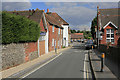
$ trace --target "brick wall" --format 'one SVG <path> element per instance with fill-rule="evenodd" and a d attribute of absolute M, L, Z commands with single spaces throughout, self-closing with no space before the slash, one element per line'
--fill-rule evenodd
<path fill-rule="evenodd" d="M 41 55 L 45 54 L 45 40 L 43 41 L 39 41 L 39 49 L 40 53 L 39 54 Z"/>
<path fill-rule="evenodd" d="M 38 50 L 37 46 L 37 42 L 29 42 L 31 43 L 26 43 L 24 44 L 25 52 L 25 61 L 28 61 L 37 57 L 38 57 L 37 52 Z M 33 54 L 37 56 L 34 56 L 34 58 L 31 58 L 31 57 Z M 35 51 L 36 53 L 34 53 Z"/>
<path fill-rule="evenodd" d="M 117 45 L 118 37 L 118 35 L 116 35 L 117 30 L 113 27 L 109 26 L 107 26 L 104 30 L 104 34 L 102 35 L 103 37 L 101 41 L 100 40 L 100 44 L 107 44 L 106 39 L 106 29 L 114 29 L 114 44 L 112 45 Z"/>

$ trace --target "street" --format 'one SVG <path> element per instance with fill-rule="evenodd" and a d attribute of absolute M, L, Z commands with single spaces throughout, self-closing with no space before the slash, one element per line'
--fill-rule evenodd
<path fill-rule="evenodd" d="M 28 73 L 30 74 L 24 77 L 25 78 L 84 78 L 84 62 L 85 54 L 87 53 L 87 49 L 86 51 L 83 43 L 76 43 L 78 42 L 74 43 L 72 48 L 64 51 L 60 53 L 62 53 L 62 55 L 61 55 L 55 59 L 44 66 L 31 73 Z"/>

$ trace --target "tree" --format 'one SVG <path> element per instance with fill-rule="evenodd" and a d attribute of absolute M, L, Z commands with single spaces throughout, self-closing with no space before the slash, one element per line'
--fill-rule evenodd
<path fill-rule="evenodd" d="M 2 12 L 2 43 L 5 44 L 13 43 L 26 42 L 30 42 L 37 41 L 40 35 L 40 26 L 38 25 L 39 24 L 33 21 L 28 19 L 28 18 L 22 16 L 11 14 L 7 12 Z"/>
<path fill-rule="evenodd" d="M 78 30 L 77 29 L 77 33 L 80 33 L 82 31 Z"/>
<path fill-rule="evenodd" d="M 71 30 L 71 33 L 76 33 L 76 30 Z"/>
<path fill-rule="evenodd" d="M 95 26 L 97 26 L 97 17 L 96 17 L 92 20 L 91 29 L 91 33 L 94 40 L 95 38 L 94 36 L 95 32 Z"/>

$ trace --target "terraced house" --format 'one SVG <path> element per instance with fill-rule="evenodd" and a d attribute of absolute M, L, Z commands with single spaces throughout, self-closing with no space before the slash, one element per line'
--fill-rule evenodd
<path fill-rule="evenodd" d="M 55 50 L 55 48 L 58 49 L 62 48 L 63 44 L 63 28 L 60 24 L 59 21 L 58 21 L 54 18 L 55 17 L 48 15 L 52 13 L 48 11 L 50 10 L 47 10 L 47 13 L 45 15 L 47 21 L 49 33 L 49 41 L 48 45 L 49 47 L 49 51 Z"/>
<path fill-rule="evenodd" d="M 60 26 L 64 28 L 63 31 L 62 35 L 63 33 L 63 46 L 68 47 L 69 38 L 68 40 L 69 36 L 69 24 L 60 16 L 56 13 L 54 12 L 55 13 L 49 12 L 49 10 L 48 8 L 48 12 L 47 12 L 49 16 L 50 16 L 56 19 L 56 20 L 59 24 Z M 61 30 L 61 32 L 62 32 L 62 31 Z"/>
<path fill-rule="evenodd" d="M 65 21 L 56 13 L 49 12 L 49 10 L 48 8 L 46 13 L 45 14 L 45 10 L 40 10 L 37 8 L 36 10 L 32 9 L 33 10 L 21 11 L 11 11 L 10 13 L 23 16 L 27 17 L 27 18 L 36 22 L 39 24 L 40 24 L 41 31 L 40 36 L 36 45 L 38 47 L 36 47 L 38 50 L 38 54 L 39 56 L 43 54 L 48 53 L 50 51 L 54 50 L 56 49 L 54 48 L 59 49 L 63 47 L 63 45 L 67 47 L 68 46 L 68 27 L 65 29 L 65 26 L 63 29 L 62 25 L 70 25 Z M 67 35 L 67 36 L 64 37 L 64 36 L 62 35 Z M 63 37 L 66 38 L 64 40 Z M 64 29 L 64 34 L 63 32 Z"/>

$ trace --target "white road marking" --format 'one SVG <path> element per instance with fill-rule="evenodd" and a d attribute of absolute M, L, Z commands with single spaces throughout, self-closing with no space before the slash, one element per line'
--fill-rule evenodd
<path fill-rule="evenodd" d="M 84 63 L 84 79 L 87 80 L 89 78 L 88 73 L 88 68 L 86 60 L 87 61 L 88 54 L 85 54 Z"/>
<path fill-rule="evenodd" d="M 88 54 L 85 54 L 84 63 L 84 79 L 86 79 L 86 55 Z"/>
<path fill-rule="evenodd" d="M 52 59 L 43 64 L 37 68 L 26 74 L 20 77 L 20 78 L 24 78 L 33 73 L 44 66 L 51 62 L 61 55 L 63 54 L 61 53 Z M 18 79 L 21 80 L 23 79 Z"/>

